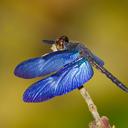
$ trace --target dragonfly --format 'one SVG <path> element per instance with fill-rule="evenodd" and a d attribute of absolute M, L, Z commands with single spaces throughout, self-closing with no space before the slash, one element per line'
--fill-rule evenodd
<path fill-rule="evenodd" d="M 48 100 L 56 96 L 58 96 L 66 94 L 71 91 L 75 89 L 81 89 L 85 83 L 89 81 L 93 76 L 94 72 L 93 67 L 97 69 L 113 82 L 116 85 L 121 89 L 126 92 L 128 92 L 128 88 L 111 73 L 104 67 L 104 61 L 94 54 L 83 44 L 78 42 L 73 41 L 69 41 L 68 37 L 66 36 L 62 36 L 54 40 L 43 40 L 43 42 L 50 45 L 54 45 L 56 47 L 57 51 L 52 52 L 39 57 L 29 59 L 24 61 L 17 65 L 14 71 L 14 74 L 19 77 L 26 79 L 30 79 L 38 77 L 42 77 L 44 78 L 34 83 L 26 89 L 23 95 L 23 101 L 26 102 L 43 102 Z"/>

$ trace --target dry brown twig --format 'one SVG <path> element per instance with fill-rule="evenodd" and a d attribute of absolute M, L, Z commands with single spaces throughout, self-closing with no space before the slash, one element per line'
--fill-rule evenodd
<path fill-rule="evenodd" d="M 114 128 L 116 127 L 114 126 L 111 127 L 111 126 L 107 117 L 105 116 L 100 117 L 99 112 L 98 114 L 97 108 L 89 94 L 86 88 L 85 89 L 84 87 L 80 89 L 80 92 L 83 97 L 85 100 L 88 106 L 89 110 L 91 113 L 94 119 L 94 121 L 93 121 L 89 124 L 89 128 Z"/>
<path fill-rule="evenodd" d="M 114 126 L 111 127 L 111 126 L 107 117 L 105 116 L 100 117 L 99 112 L 98 114 L 97 108 L 89 94 L 86 88 L 84 87 L 83 87 L 79 89 L 80 92 L 86 102 L 88 106 L 89 110 L 91 113 L 94 119 L 94 121 L 93 121 L 89 124 L 89 128 L 114 128 L 116 127 Z M 57 51 L 57 49 L 55 45 L 53 44 L 51 48 L 53 51 Z"/>

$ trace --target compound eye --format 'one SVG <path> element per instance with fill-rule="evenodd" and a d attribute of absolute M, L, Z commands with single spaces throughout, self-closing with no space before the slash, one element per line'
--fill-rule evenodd
<path fill-rule="evenodd" d="M 56 43 L 56 48 L 59 50 L 63 50 L 65 47 L 65 43 L 68 43 L 69 41 L 67 36 L 61 36 L 61 37 L 57 39 L 55 45 Z"/>
<path fill-rule="evenodd" d="M 60 38 L 58 40 L 57 38 L 55 45 L 56 43 L 56 48 L 59 50 L 63 50 L 64 48 L 64 40 Z"/>
<path fill-rule="evenodd" d="M 56 48 L 59 50 L 63 50 L 64 48 L 64 41 L 62 40 L 57 40 L 55 44 L 56 44 Z"/>

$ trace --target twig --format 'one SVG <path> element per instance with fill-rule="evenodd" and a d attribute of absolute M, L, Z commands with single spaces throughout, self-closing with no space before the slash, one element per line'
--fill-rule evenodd
<path fill-rule="evenodd" d="M 99 112 L 98 114 L 97 108 L 89 94 L 86 88 L 82 86 L 83 87 L 79 88 L 79 90 L 81 94 L 86 102 L 88 106 L 89 110 L 91 113 L 94 119 L 94 121 L 93 121 L 89 124 L 89 128 L 115 128 L 115 126 L 113 126 L 111 127 L 109 123 L 108 118 L 106 116 L 100 117 Z M 57 51 L 57 49 L 55 45 L 53 44 L 51 48 L 53 51 Z"/>
<path fill-rule="evenodd" d="M 106 116 L 100 117 L 99 112 L 98 114 L 97 108 L 89 94 L 86 88 L 82 86 L 83 87 L 79 89 L 80 92 L 86 102 L 88 106 L 89 110 L 91 113 L 94 119 L 94 121 L 92 121 L 89 125 L 90 128 L 115 128 L 115 126 L 111 127 L 109 123 L 108 118 Z"/>
<path fill-rule="evenodd" d="M 91 112 L 93 117 L 94 117 L 95 121 L 98 122 L 100 121 L 100 116 L 95 105 L 88 92 L 87 89 L 82 86 L 81 90 L 80 88 L 79 90 L 81 94 L 86 102 L 90 111 Z"/>

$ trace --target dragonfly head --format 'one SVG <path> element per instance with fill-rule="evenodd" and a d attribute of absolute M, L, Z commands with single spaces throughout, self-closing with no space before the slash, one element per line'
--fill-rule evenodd
<path fill-rule="evenodd" d="M 66 49 L 66 46 L 69 42 L 69 40 L 67 36 L 62 36 L 58 38 L 55 43 L 57 50 L 61 50 Z"/>

